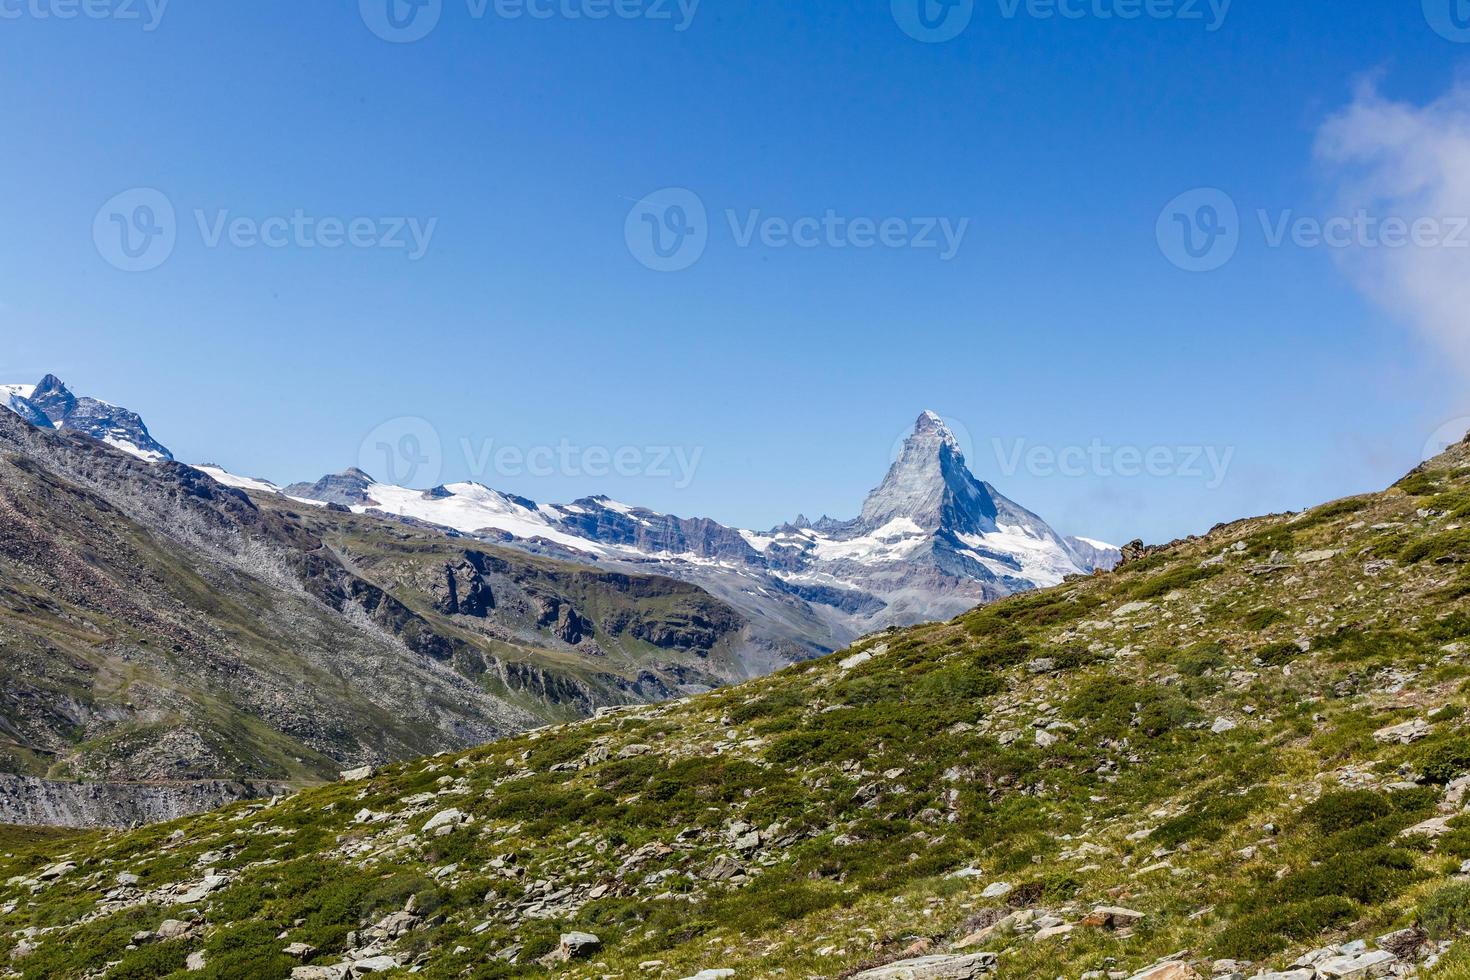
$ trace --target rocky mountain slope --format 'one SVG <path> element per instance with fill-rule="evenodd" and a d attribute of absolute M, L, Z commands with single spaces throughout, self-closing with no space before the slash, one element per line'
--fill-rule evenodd
<path fill-rule="evenodd" d="M 627 708 L 452 754 L 360 773 L 329 787 L 132 832 L 67 838 L 20 836 L 0 846 L 0 952 L 18 977 L 340 977 L 381 973 L 432 977 L 901 978 L 1338 978 L 1470 975 L 1470 671 L 1470 445 L 1459 445 L 1386 492 L 1220 527 L 1207 536 L 1137 553 L 1120 569 L 999 601 L 946 622 L 869 636 L 846 651 L 741 686 L 667 704 Z"/>
<path fill-rule="evenodd" d="M 613 704 L 653 701 L 711 688 L 751 656 L 790 660 L 801 651 L 747 652 L 759 646 L 736 611 L 695 587 L 670 579 L 562 563 L 402 524 L 225 487 L 197 469 L 114 450 L 65 426 L 36 428 L 15 414 L 0 411 L 0 772 L 33 779 L 8 782 L 0 800 L 0 822 L 129 822 L 198 810 L 229 798 L 334 778 L 341 768 L 464 747 Z"/>

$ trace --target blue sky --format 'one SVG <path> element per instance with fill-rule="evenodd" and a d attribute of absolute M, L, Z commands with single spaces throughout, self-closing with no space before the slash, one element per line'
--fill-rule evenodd
<path fill-rule="evenodd" d="M 376 427 L 401 415 L 427 419 L 442 444 L 441 480 L 472 478 L 545 501 L 602 491 L 658 509 L 764 528 L 800 513 L 850 516 L 881 477 L 897 440 L 925 407 L 956 421 L 978 474 L 1071 534 L 1161 540 L 1249 514 L 1290 509 L 1385 485 L 1411 467 L 1440 425 L 1470 413 L 1465 370 L 1448 340 L 1380 291 L 1341 249 L 1269 245 L 1254 215 L 1335 216 L 1355 183 L 1322 151 L 1324 126 L 1369 99 L 1425 112 L 1458 86 L 1470 48 L 1435 31 L 1418 4 L 1235 1 L 1219 25 L 1205 0 L 1154 0 L 1167 17 L 1109 18 L 1130 0 L 1071 0 L 1076 19 L 980 0 L 955 39 L 925 44 L 904 33 L 888 0 L 826 5 L 703 0 L 688 19 L 672 1 L 620 0 L 629 17 L 570 18 L 599 0 L 559 0 L 551 18 L 475 15 L 469 0 L 445 0 L 432 31 L 410 44 L 377 37 L 357 1 L 166 5 L 155 24 L 144 0 L 92 0 L 106 17 L 62 19 L 68 0 L 3 0 L 0 57 L 4 236 L 0 236 L 0 381 L 32 381 L 51 370 L 82 391 L 133 407 L 180 457 L 286 482 L 355 464 Z M 504 466 L 476 473 L 471 447 L 677 447 L 699 459 L 692 481 L 671 475 L 589 476 L 586 464 L 539 476 Z M 1194 188 L 1220 188 L 1240 210 L 1238 249 L 1221 269 L 1190 273 L 1170 262 L 1156 232 L 1165 204 Z M 889 221 L 898 241 L 941 219 L 965 230 L 954 255 L 919 247 L 798 247 L 739 233 L 754 220 L 822 219 Z M 637 237 L 639 200 L 674 187 L 705 208 L 705 250 L 688 269 L 654 271 Z M 286 233 L 284 248 L 250 245 L 249 229 L 298 212 L 311 219 L 368 219 L 378 242 L 406 218 L 433 229 L 420 258 L 407 248 L 321 247 L 320 232 Z M 106 240 L 112 214 L 137 217 L 137 188 L 156 189 L 175 211 L 173 250 L 151 271 L 123 271 Z M 1044 455 L 1099 445 L 1105 462 L 1062 474 Z M 1152 475 L 1126 476 L 1128 449 L 1169 455 Z M 1230 463 L 1221 481 L 1191 455 L 1206 448 Z M 243 217 L 238 242 L 210 232 Z"/>

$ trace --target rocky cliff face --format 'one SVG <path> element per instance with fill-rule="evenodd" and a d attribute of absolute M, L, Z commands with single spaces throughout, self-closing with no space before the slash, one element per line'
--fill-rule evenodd
<path fill-rule="evenodd" d="M 945 529 L 961 534 L 981 534 L 996 531 L 1000 508 L 995 491 L 976 480 L 969 470 L 956 439 L 936 413 L 924 412 L 881 485 L 866 498 L 860 518 L 848 529 L 851 533 L 872 533 L 896 521 L 909 521 L 930 532 Z"/>
<path fill-rule="evenodd" d="M 79 828 L 101 827 L 122 828 L 169 821 L 215 809 L 229 803 L 287 792 L 287 787 L 222 781 L 146 783 L 86 783 L 60 782 L 0 773 L 0 824 Z"/>
<path fill-rule="evenodd" d="M 743 531 L 710 519 L 673 516 L 595 496 L 564 505 L 547 505 L 468 482 L 424 490 L 384 485 L 358 468 L 281 489 L 259 480 L 242 480 L 211 466 L 210 475 L 236 487 L 390 517 L 413 527 L 443 529 L 560 560 L 669 576 L 698 586 L 738 609 L 748 621 L 747 656 L 722 676 L 744 677 L 833 649 L 873 629 L 945 618 L 975 605 L 1021 591 L 1056 584 L 1069 576 L 1112 567 L 1120 557 L 1112 546 L 1082 538 L 1063 539 L 1041 519 L 971 474 L 956 439 L 934 412 L 924 412 L 884 481 L 868 497 L 860 515 L 851 521 L 799 519 L 768 532 Z M 0 389 L 0 403 L 33 424 L 84 433 L 148 461 L 172 459 L 134 413 L 74 393 L 52 375 L 36 386 L 12 385 Z M 560 643 L 578 647 L 592 639 L 576 620 L 543 624 Z"/>
<path fill-rule="evenodd" d="M 371 476 L 356 468 L 350 468 L 342 473 L 325 476 L 314 483 L 297 483 L 286 487 L 283 492 L 287 495 L 343 506 L 377 506 L 367 491 L 374 481 Z"/>
<path fill-rule="evenodd" d="M 729 561 L 744 565 L 760 565 L 760 556 L 738 531 L 708 519 L 686 519 L 658 513 L 647 509 L 620 505 L 605 496 L 584 499 L 557 509 L 561 515 L 560 526 L 566 530 L 600 543 L 624 547 L 647 554 L 682 555 Z"/>

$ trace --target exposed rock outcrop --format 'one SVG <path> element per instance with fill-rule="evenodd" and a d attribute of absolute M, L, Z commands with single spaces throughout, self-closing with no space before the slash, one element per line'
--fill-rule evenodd
<path fill-rule="evenodd" d="M 141 824 L 167 821 L 206 811 L 240 800 L 267 797 L 285 792 L 283 787 L 267 784 L 212 781 L 166 783 L 74 783 L 0 774 L 0 824 L 123 828 Z"/>

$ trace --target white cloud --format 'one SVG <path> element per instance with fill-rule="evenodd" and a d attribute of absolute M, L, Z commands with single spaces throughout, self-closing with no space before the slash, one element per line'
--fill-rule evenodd
<path fill-rule="evenodd" d="M 1376 237 L 1336 251 L 1344 269 L 1362 291 L 1425 336 L 1463 371 L 1470 373 L 1470 85 L 1459 83 L 1441 97 L 1423 106 L 1385 99 L 1371 81 L 1358 86 L 1352 103 L 1320 126 L 1315 151 L 1333 183 L 1339 214 L 1349 218 L 1365 213 L 1380 222 L 1391 217 L 1434 224 L 1434 237 L 1392 248 Z"/>

